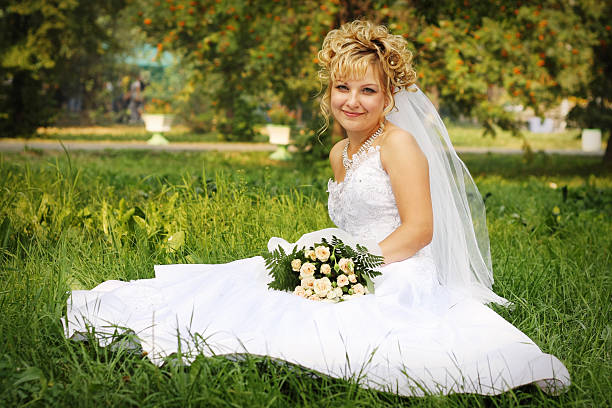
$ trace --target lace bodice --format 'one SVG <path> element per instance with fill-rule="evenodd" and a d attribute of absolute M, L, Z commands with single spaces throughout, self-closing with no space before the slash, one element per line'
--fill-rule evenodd
<path fill-rule="evenodd" d="M 381 241 L 402 224 L 389 177 L 382 165 L 379 146 L 375 146 L 358 155 L 354 155 L 352 167 L 346 173 L 344 181 L 338 183 L 331 179 L 328 182 L 328 211 L 331 219 L 337 227 L 348 232 L 358 239 Z M 411 258 L 424 256 L 431 257 L 431 245 L 426 245 Z"/>
<path fill-rule="evenodd" d="M 380 158 L 380 146 L 375 146 L 359 155 L 353 155 L 353 165 L 347 172 L 343 182 L 338 183 L 330 179 L 328 183 L 328 210 L 331 219 L 338 227 L 352 234 L 357 238 L 368 239 L 375 239 L 378 243 L 396 229 L 401 223 L 395 199 L 388 175 L 382 166 Z"/>

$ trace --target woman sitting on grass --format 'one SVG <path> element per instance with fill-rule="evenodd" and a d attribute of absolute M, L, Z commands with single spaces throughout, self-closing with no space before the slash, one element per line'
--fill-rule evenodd
<path fill-rule="evenodd" d="M 446 129 L 427 97 L 415 85 L 416 74 L 411 65 L 412 56 L 401 36 L 389 34 L 386 28 L 357 20 L 329 33 L 319 54 L 321 77 L 328 85 L 320 106 L 327 119 L 331 114 L 348 135 L 331 149 L 330 160 L 335 179 L 328 182 L 330 219 L 345 233 L 334 230 L 306 234 L 297 244 L 317 242 L 335 232 L 366 245 L 372 253 L 382 255 L 385 264 L 374 279 L 375 293 L 334 304 L 312 300 L 321 298 L 310 292 L 308 300 L 286 292 L 267 289 L 271 279 L 261 256 L 219 265 L 177 265 L 155 266 L 156 278 L 130 282 L 108 281 L 89 291 L 74 291 L 68 303 L 67 334 L 94 329 L 103 346 L 114 339 L 102 334 L 120 326 L 136 333 L 151 360 L 161 364 L 167 356 L 178 354 L 187 362 L 198 354 L 215 355 L 246 353 L 280 359 L 334 377 L 358 380 L 362 386 L 405 395 L 464 393 L 495 394 L 532 382 L 549 392 L 562 390 L 569 385 L 569 373 L 555 356 L 544 354 L 528 337 L 483 304 L 488 303 L 508 304 L 490 289 L 493 283 L 483 202 L 470 175 L 452 147 Z M 292 246 L 276 237 L 268 247 Z"/>

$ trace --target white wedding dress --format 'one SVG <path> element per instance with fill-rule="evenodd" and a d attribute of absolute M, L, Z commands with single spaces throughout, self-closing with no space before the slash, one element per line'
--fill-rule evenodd
<path fill-rule="evenodd" d="M 524 334 L 486 306 L 473 300 L 464 298 L 438 284 L 429 245 L 409 259 L 382 267 L 382 275 L 375 278 L 375 293 L 336 304 L 307 300 L 291 294 L 267 289 L 269 278 L 262 257 L 247 258 L 226 264 L 196 265 L 164 265 L 155 267 L 155 278 L 129 282 L 107 281 L 88 291 L 73 291 L 69 299 L 65 327 L 68 338 L 76 332 L 95 331 L 101 345 L 108 345 L 117 327 L 130 329 L 137 335 L 152 361 L 161 365 L 164 357 L 180 352 L 188 362 L 196 354 L 215 355 L 245 353 L 268 356 L 302 366 L 333 377 L 356 379 L 364 386 L 405 395 L 464 393 L 496 394 L 524 384 L 535 383 L 548 392 L 560 392 L 570 384 L 568 371 L 556 357 L 544 353 Z M 354 165 L 342 183 L 329 182 L 329 214 L 335 224 L 357 238 L 382 240 L 399 225 L 400 221 L 389 179 L 381 164 L 379 149 L 373 148 L 355 159 Z"/>

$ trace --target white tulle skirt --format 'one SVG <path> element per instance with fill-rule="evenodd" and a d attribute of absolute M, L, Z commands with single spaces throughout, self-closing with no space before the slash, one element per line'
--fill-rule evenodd
<path fill-rule="evenodd" d="M 464 393 L 497 394 L 521 385 L 534 383 L 548 392 L 561 392 L 570 384 L 568 371 L 556 357 L 544 353 L 524 334 L 486 306 L 471 300 L 460 299 L 438 285 L 434 277 L 435 268 L 430 258 L 417 257 L 383 267 L 382 274 L 375 279 L 376 293 L 336 304 L 307 300 L 288 293 L 267 289 L 269 279 L 262 257 L 254 257 L 225 264 L 203 265 L 167 265 L 155 267 L 155 278 L 129 282 L 107 281 L 88 291 L 73 291 L 68 303 L 67 316 L 64 322 L 67 336 L 71 337 L 76 332 L 94 332 L 103 347 L 108 344 L 117 328 L 129 329 L 137 335 L 143 348 L 154 363 L 161 364 L 167 356 L 178 353 L 188 360 L 198 354 L 213 355 L 244 353 L 269 356 L 302 366 L 333 377 L 356 379 L 363 386 L 405 395 Z"/>

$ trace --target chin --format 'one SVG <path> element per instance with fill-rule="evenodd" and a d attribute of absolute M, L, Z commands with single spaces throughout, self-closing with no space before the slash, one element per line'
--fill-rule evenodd
<path fill-rule="evenodd" d="M 374 126 L 370 123 L 365 123 L 362 119 L 353 120 L 349 119 L 343 118 L 339 120 L 336 119 L 345 131 L 355 132 L 365 131 Z"/>

